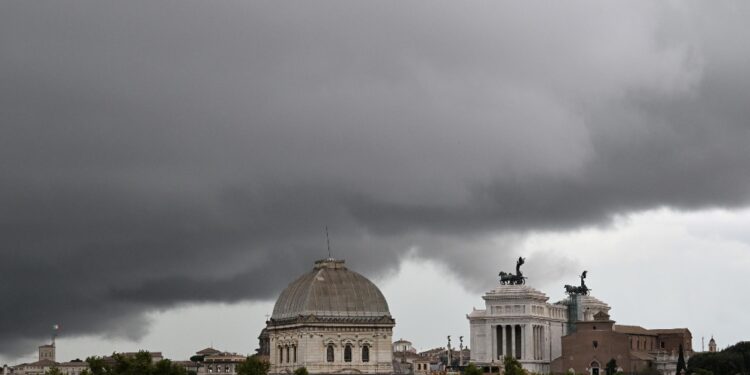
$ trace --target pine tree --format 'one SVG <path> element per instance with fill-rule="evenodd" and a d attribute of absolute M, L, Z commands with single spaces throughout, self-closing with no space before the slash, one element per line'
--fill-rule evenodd
<path fill-rule="evenodd" d="M 676 371 L 676 375 L 682 375 L 682 374 L 686 369 L 686 365 L 684 357 L 683 345 L 681 344 L 680 343 L 679 348 L 677 366 Z"/>
<path fill-rule="evenodd" d="M 606 368 L 606 375 L 615 375 L 617 371 L 617 364 L 615 359 L 613 358 L 607 363 Z"/>

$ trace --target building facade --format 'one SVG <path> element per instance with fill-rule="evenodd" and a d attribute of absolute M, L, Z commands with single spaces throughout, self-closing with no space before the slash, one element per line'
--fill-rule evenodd
<path fill-rule="evenodd" d="M 484 295 L 485 309 L 475 309 L 467 315 L 470 325 L 471 362 L 479 366 L 500 366 L 505 356 L 512 356 L 519 360 L 527 371 L 538 373 L 549 373 L 549 363 L 561 353 L 561 337 L 567 333 L 568 311 L 567 305 L 559 303 L 554 304 L 548 303 L 548 297 L 543 293 L 526 285 L 500 285 Z"/>
<path fill-rule="evenodd" d="M 204 357 L 201 365 L 197 370 L 197 374 L 201 375 L 210 374 L 224 374 L 233 375 L 237 374 L 237 366 L 246 360 L 246 356 L 235 353 L 223 352 L 208 354 Z"/>
<path fill-rule="evenodd" d="M 59 363 L 55 361 L 56 357 L 56 347 L 53 340 L 52 344 L 47 344 L 39 346 L 38 351 L 38 360 L 30 363 L 25 363 L 11 367 L 7 367 L 3 369 L 4 373 L 16 375 L 44 375 L 53 368 L 57 368 L 65 375 L 80 375 L 84 370 L 88 369 L 88 364 L 80 360 Z"/>
<path fill-rule="evenodd" d="M 615 361 L 619 370 L 627 374 L 635 374 L 647 369 L 657 370 L 663 375 L 676 375 L 677 362 L 681 345 L 686 362 L 692 354 L 692 335 L 686 328 L 670 329 L 657 329 L 651 330 L 638 326 L 616 325 L 607 313 L 602 312 L 595 315 L 593 321 L 579 321 L 576 325 L 576 330 L 569 335 L 562 337 L 562 355 L 553 361 L 552 370 L 556 373 L 573 372 L 594 375 L 600 375 L 611 360 Z"/>
<path fill-rule="evenodd" d="M 288 374 L 301 367 L 305 367 L 312 374 L 393 374 L 392 330 L 396 322 L 390 314 L 387 302 L 378 288 L 369 280 L 361 275 L 346 268 L 343 260 L 329 259 L 316 261 L 313 270 L 301 276 L 283 291 L 276 302 L 273 313 L 266 326 L 269 339 L 270 374 Z"/>

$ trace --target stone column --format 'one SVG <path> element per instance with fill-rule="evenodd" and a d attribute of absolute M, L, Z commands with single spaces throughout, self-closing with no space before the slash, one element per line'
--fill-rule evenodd
<path fill-rule="evenodd" d="M 495 326 L 495 335 L 498 339 L 495 342 L 497 346 L 497 350 L 493 353 L 494 359 L 499 360 L 505 353 L 505 345 L 502 344 L 505 342 L 505 331 L 502 325 Z"/>
<path fill-rule="evenodd" d="M 509 324 L 506 324 L 504 328 L 505 332 L 505 355 L 508 356 L 512 356 L 513 354 L 513 326 Z"/>
<path fill-rule="evenodd" d="M 485 348 L 487 348 L 486 357 L 487 362 L 491 362 L 491 361 L 493 354 L 492 350 L 493 346 L 493 338 L 492 340 L 493 334 L 493 330 L 492 327 L 494 326 L 489 323 L 485 325 L 485 330 L 486 334 L 485 337 L 486 343 Z M 491 332 L 486 332 L 489 331 Z"/>
<path fill-rule="evenodd" d="M 522 354 L 522 359 L 533 359 L 534 334 L 533 329 L 533 325 L 529 323 L 522 325 L 524 341 L 523 345 L 524 351 Z"/>
<path fill-rule="evenodd" d="M 515 330 L 516 325 L 514 324 L 515 325 L 511 325 L 511 354 L 513 358 L 516 358 L 516 328 Z"/>
<path fill-rule="evenodd" d="M 490 352 L 488 358 L 488 362 L 492 362 L 492 359 L 496 357 L 497 347 L 497 325 L 490 325 L 490 332 L 489 336 L 491 337 L 491 344 L 489 347 Z"/>
<path fill-rule="evenodd" d="M 538 352 L 537 354 L 538 346 L 538 334 L 536 325 L 531 324 L 531 327 L 532 335 L 531 356 L 532 359 L 537 360 L 538 358 Z"/>

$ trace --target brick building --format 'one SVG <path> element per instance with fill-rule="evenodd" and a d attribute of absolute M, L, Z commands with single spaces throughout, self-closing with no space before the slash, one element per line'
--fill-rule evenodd
<path fill-rule="evenodd" d="M 692 353 L 692 337 L 690 331 L 684 328 L 674 329 L 657 329 L 651 330 L 636 326 L 616 325 L 607 313 L 601 312 L 594 316 L 594 321 L 577 321 L 575 331 L 568 335 L 562 337 L 562 355 L 552 362 L 552 372 L 557 373 L 573 372 L 594 375 L 604 374 L 607 363 L 614 358 L 619 370 L 627 374 L 633 374 L 649 368 L 657 369 L 664 375 L 675 375 L 679 346 L 682 344 L 686 361 Z"/>

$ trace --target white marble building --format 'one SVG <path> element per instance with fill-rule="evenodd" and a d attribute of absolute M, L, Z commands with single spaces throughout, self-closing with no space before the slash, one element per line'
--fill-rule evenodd
<path fill-rule="evenodd" d="M 392 332 L 395 322 L 390 314 L 387 302 L 378 288 L 366 278 L 346 268 L 343 260 L 325 259 L 316 262 L 313 270 L 301 276 L 283 291 L 277 301 L 267 327 L 270 344 L 270 374 L 288 374 L 301 367 L 306 367 L 310 374 L 393 374 Z"/>
<path fill-rule="evenodd" d="M 548 297 L 543 293 L 526 285 L 500 285 L 482 297 L 485 301 L 485 310 L 474 309 L 467 317 L 470 323 L 470 332 L 471 362 L 481 366 L 501 366 L 505 356 L 515 356 L 526 370 L 536 373 L 550 373 L 550 362 L 561 355 L 561 337 L 568 333 L 569 300 L 552 304 L 548 303 Z M 600 311 L 608 312 L 610 307 L 592 296 L 579 296 L 577 300 L 577 320 L 593 320 L 593 315 Z"/>

